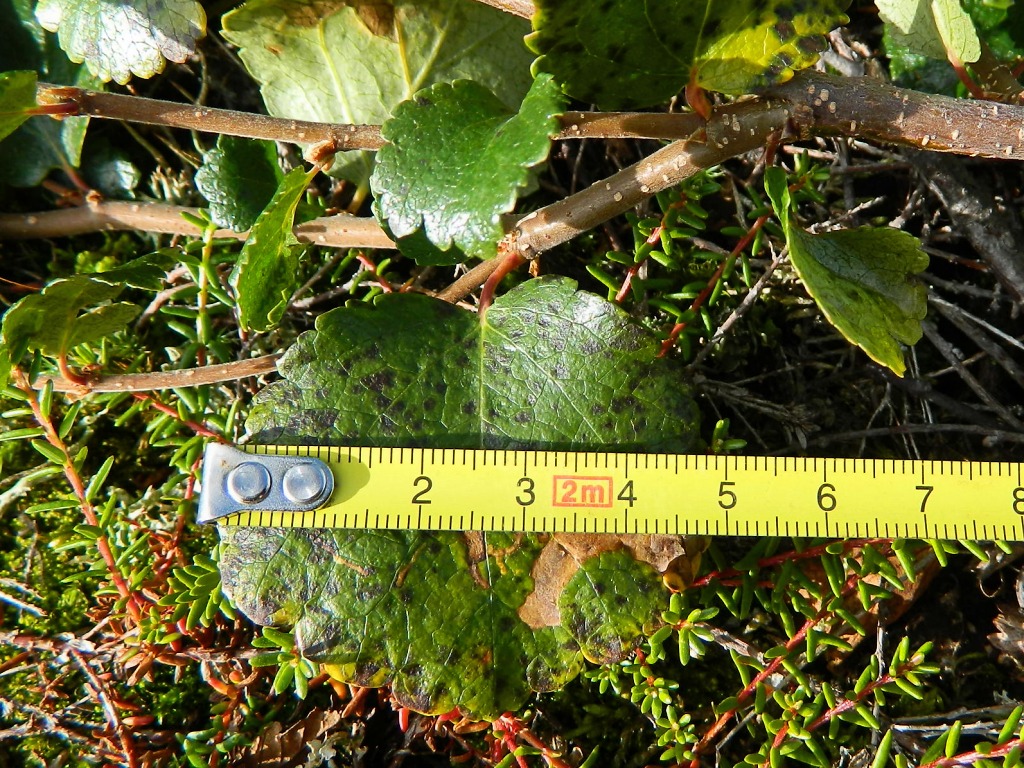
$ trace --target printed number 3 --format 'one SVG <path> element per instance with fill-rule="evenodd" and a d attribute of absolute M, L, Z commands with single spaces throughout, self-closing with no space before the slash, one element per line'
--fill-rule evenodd
<path fill-rule="evenodd" d="M 536 498 L 534 490 L 535 484 L 532 478 L 527 477 L 523 477 L 518 480 L 517 485 L 524 492 L 515 498 L 516 503 L 523 507 L 531 505 L 535 502 Z"/>

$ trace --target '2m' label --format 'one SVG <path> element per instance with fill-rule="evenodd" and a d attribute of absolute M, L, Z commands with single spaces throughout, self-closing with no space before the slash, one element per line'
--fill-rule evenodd
<path fill-rule="evenodd" d="M 604 476 L 556 475 L 553 479 L 553 496 L 552 505 L 556 507 L 571 507 L 610 508 L 613 504 L 613 477 Z"/>

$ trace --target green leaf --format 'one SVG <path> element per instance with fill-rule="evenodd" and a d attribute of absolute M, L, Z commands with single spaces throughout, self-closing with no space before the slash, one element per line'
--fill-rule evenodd
<path fill-rule="evenodd" d="M 221 135 L 215 148 L 205 154 L 203 164 L 196 173 L 195 182 L 199 191 L 209 202 L 210 217 L 219 226 L 241 232 L 248 230 L 272 198 L 283 175 L 277 160 L 275 143 Z"/>
<path fill-rule="evenodd" d="M 298 285 L 296 278 L 299 259 L 303 248 L 292 232 L 296 208 L 308 186 L 318 171 L 314 169 L 308 172 L 301 168 L 295 168 L 285 176 L 271 202 L 255 221 L 231 277 L 231 283 L 237 296 L 240 326 L 250 330 L 264 331 L 276 325 L 283 315 L 288 302 Z"/>
<path fill-rule="evenodd" d="M 0 4 L 0 26 L 4 31 L 4 44 L 0 49 L 0 71 L 19 69 L 40 70 L 44 65 L 43 50 L 46 44 L 45 33 L 35 21 L 33 10 L 35 3 L 31 0 L 3 0 Z"/>
<path fill-rule="evenodd" d="M 166 60 L 182 63 L 195 53 L 196 43 L 205 35 L 206 19 L 202 6 L 194 0 L 163 0 L 156 4 L 149 0 L 40 0 L 36 9 L 36 17 L 45 29 L 57 33 L 61 47 L 72 61 L 85 64 L 94 75 L 104 81 L 114 80 L 123 85 L 134 75 L 147 78 L 163 70 Z"/>
<path fill-rule="evenodd" d="M 961 84 L 954 70 L 946 59 L 939 60 L 918 54 L 911 50 L 893 26 L 888 24 L 883 27 L 882 43 L 884 51 L 889 60 L 889 71 L 894 84 L 904 87 L 927 92 L 955 96 Z"/>
<path fill-rule="evenodd" d="M 632 537 L 329 530 L 221 528 L 224 591 L 254 622 L 292 626 L 302 656 L 334 665 L 333 675 L 363 685 L 391 684 L 400 702 L 422 712 L 445 712 L 455 706 L 482 718 L 518 708 L 532 691 L 557 689 L 579 672 L 583 656 L 599 662 L 622 658 L 658 625 L 669 600 L 659 574 L 689 544 L 680 537 Z M 419 294 L 387 294 L 373 307 L 357 304 L 318 317 L 316 330 L 303 335 L 279 364 L 284 380 L 263 390 L 246 424 L 255 441 L 325 445 L 370 445 L 684 451 L 694 448 L 698 413 L 674 361 L 656 358 L 660 343 L 604 298 L 576 291 L 573 281 L 556 278 L 529 281 L 496 301 L 483 318 Z"/>
<path fill-rule="evenodd" d="M 36 107 L 36 73 L 29 71 L 0 72 L 0 141 L 7 137 L 31 116 L 30 111 Z"/>
<path fill-rule="evenodd" d="M 546 160 L 551 138 L 558 130 L 558 116 L 564 101 L 549 75 L 538 78 L 515 115 L 484 87 L 470 81 L 433 85 L 396 109 L 395 116 L 383 125 L 382 134 L 389 142 L 378 153 L 378 164 L 370 183 L 376 197 L 374 211 L 396 238 L 408 238 L 421 229 L 435 249 L 418 248 L 417 262 L 435 264 L 455 264 L 469 257 L 492 258 L 504 233 L 500 215 L 512 210 L 519 193 L 531 180 L 531 169 Z"/>
<path fill-rule="evenodd" d="M 61 125 L 49 118 L 40 118 L 29 121 L 16 130 L 4 141 L 0 155 L 0 182 L 18 188 L 27 188 L 39 185 L 51 171 L 62 168 L 65 164 L 72 165 L 62 143 Z"/>
<path fill-rule="evenodd" d="M 8 384 L 12 366 L 11 351 L 7 346 L 0 345 L 0 391 L 6 388 Z"/>
<path fill-rule="evenodd" d="M 159 290 L 163 288 L 167 273 L 178 263 L 178 259 L 169 251 L 156 251 L 133 260 L 119 267 L 88 275 L 93 280 L 111 285 L 126 286 L 147 290 Z"/>
<path fill-rule="evenodd" d="M 90 150 L 83 163 L 82 172 L 83 177 L 91 187 L 99 191 L 105 196 L 122 199 L 130 199 L 135 197 L 135 190 L 141 180 L 142 174 L 138 167 L 131 161 L 130 156 L 123 146 L 112 143 L 103 135 L 94 138 L 90 143 Z"/>
<path fill-rule="evenodd" d="M 25 297 L 12 306 L 4 315 L 0 333 L 3 343 L 12 353 L 12 358 L 16 359 L 27 350 L 39 350 L 50 356 L 60 356 L 76 345 L 95 341 L 122 329 L 139 313 L 139 307 L 128 303 L 106 304 L 79 315 L 84 308 L 113 299 L 121 290 L 120 286 L 112 286 L 77 274 L 71 278 L 54 281 L 40 293 Z"/>
<path fill-rule="evenodd" d="M 0 181 L 18 187 L 37 186 L 51 170 L 68 166 L 79 167 L 83 142 L 90 118 L 86 116 L 73 116 L 58 121 L 49 119 L 33 120 L 22 126 L 7 139 L 0 157 Z M 70 85 L 100 90 L 103 84 L 92 77 L 85 68 L 71 63 L 58 45 L 56 37 L 48 33 L 40 26 L 33 13 L 33 3 L 21 0 L 0 4 L 0 27 L 5 33 L 4 45 L 0 47 L 0 70 L 34 69 L 40 78 L 51 84 Z"/>
<path fill-rule="evenodd" d="M 927 289 L 911 277 L 927 268 L 928 259 L 916 237 L 894 229 L 863 227 L 858 229 L 811 234 L 795 224 L 789 213 L 790 200 L 782 169 L 770 169 L 766 176 L 766 188 L 785 230 L 792 263 L 808 291 L 826 317 L 847 340 L 863 349 L 873 359 L 901 376 L 906 369 L 900 344 L 912 345 L 922 337 L 921 323 L 927 312 Z"/>
<path fill-rule="evenodd" d="M 251 0 L 223 17 L 223 37 L 241 48 L 240 55 L 248 70 L 259 82 L 268 112 L 275 116 L 336 123 L 384 123 L 396 106 L 424 87 L 461 78 L 475 80 L 491 90 L 511 109 L 520 103 L 530 84 L 530 54 L 519 41 L 529 30 L 526 21 L 471 0 L 396 0 L 392 4 L 335 0 Z M 331 174 L 365 184 L 372 168 L 372 156 L 367 153 L 348 153 L 338 157 Z"/>
<path fill-rule="evenodd" d="M 825 45 L 824 34 L 848 20 L 843 12 L 849 0 L 775 0 L 763 3 L 746 0 L 723 2 L 681 0 L 537 0 L 532 33 L 526 43 L 539 55 L 534 70 L 552 73 L 570 96 L 609 109 L 649 106 L 667 101 L 691 81 L 705 89 L 739 95 L 789 79 L 795 71 L 812 65 Z"/>
<path fill-rule="evenodd" d="M 1019 3 L 993 2 L 989 0 L 963 0 L 963 8 L 970 15 L 978 34 L 991 49 L 996 58 L 1002 61 L 1009 61 L 1024 56 L 1024 8 Z"/>
<path fill-rule="evenodd" d="M 980 42 L 972 20 L 958 0 L 877 0 L 876 5 L 880 16 L 885 22 L 893 44 L 905 48 L 914 53 L 937 59 L 948 59 L 962 63 L 976 62 L 981 55 Z"/>

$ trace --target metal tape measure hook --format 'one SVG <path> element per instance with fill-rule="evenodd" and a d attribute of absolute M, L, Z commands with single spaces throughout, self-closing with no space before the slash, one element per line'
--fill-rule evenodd
<path fill-rule="evenodd" d="M 268 510 L 279 512 L 304 512 L 317 509 L 330 499 L 334 489 L 334 476 L 328 465 L 318 458 L 310 456 L 272 455 L 255 455 L 225 444 L 211 443 L 205 448 L 202 481 L 197 520 L 201 523 L 210 523 L 240 512 Z"/>

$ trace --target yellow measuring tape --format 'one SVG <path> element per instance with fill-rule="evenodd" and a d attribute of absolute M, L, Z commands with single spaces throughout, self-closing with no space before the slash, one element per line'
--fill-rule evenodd
<path fill-rule="evenodd" d="M 249 446 L 244 449 L 258 466 L 261 456 L 315 457 L 326 463 L 335 485 L 326 503 L 312 511 L 261 510 L 210 514 L 207 519 L 225 525 L 328 528 L 458 530 L 686 535 L 925 538 L 1024 541 L 1024 486 L 1021 463 L 686 455 L 547 451 Z"/>

